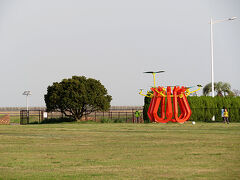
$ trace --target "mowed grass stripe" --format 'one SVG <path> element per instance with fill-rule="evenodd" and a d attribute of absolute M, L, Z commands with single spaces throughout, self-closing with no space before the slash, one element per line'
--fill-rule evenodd
<path fill-rule="evenodd" d="M 71 124 L 62 124 L 14 126 L 0 126 L 0 179 L 240 179 L 240 124 L 236 123 L 229 124 L 211 123 L 197 123 L 195 126 L 189 123 L 183 124 L 105 124 L 86 124 L 75 123 Z"/>

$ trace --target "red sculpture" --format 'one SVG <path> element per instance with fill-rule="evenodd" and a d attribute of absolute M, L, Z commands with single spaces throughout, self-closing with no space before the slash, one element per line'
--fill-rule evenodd
<path fill-rule="evenodd" d="M 191 114 L 192 113 L 188 102 L 186 97 L 185 92 L 187 89 L 186 87 L 182 87 L 176 86 L 173 89 L 173 93 L 171 93 L 171 88 L 169 85 L 167 88 L 167 93 L 165 92 L 163 87 L 154 88 L 154 87 L 150 89 L 153 91 L 152 97 L 149 108 L 147 113 L 151 122 L 157 122 L 166 123 L 169 121 L 182 123 L 186 121 L 190 118 Z M 179 115 L 178 107 L 179 109 L 180 107 L 181 114 Z M 159 116 L 158 114 L 160 114 L 160 118 Z M 164 100 L 166 99 L 167 101 Z M 166 104 L 166 109 L 165 107 Z"/>
<path fill-rule="evenodd" d="M 183 123 L 189 119 L 192 113 L 187 99 L 187 96 L 199 90 L 200 90 L 201 85 L 197 85 L 198 89 L 191 92 L 190 91 L 189 89 L 193 87 L 189 87 L 181 86 L 183 87 L 175 86 L 174 87 L 172 91 L 171 86 L 168 86 L 166 90 L 164 87 L 156 87 L 155 78 L 156 73 L 161 73 L 165 71 L 159 71 L 155 72 L 149 71 L 144 73 L 152 73 L 153 75 L 154 86 L 150 89 L 153 93 L 148 92 L 147 95 L 142 94 L 142 90 L 138 93 L 144 96 L 150 97 L 151 99 L 150 105 L 147 113 L 149 118 L 151 122 L 157 122 L 166 123 L 170 121 L 174 122 Z"/>

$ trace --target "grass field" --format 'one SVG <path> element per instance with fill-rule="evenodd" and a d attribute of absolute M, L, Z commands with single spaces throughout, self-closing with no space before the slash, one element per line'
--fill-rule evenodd
<path fill-rule="evenodd" d="M 128 124 L 124 123 L 120 124 L 107 124 L 95 123 L 89 124 L 73 123 L 30 125 L 0 125 L 0 179 L 218 179 L 240 179 L 240 123 L 225 124 L 215 123 L 197 123 L 193 125 L 189 122 L 184 124 Z"/>

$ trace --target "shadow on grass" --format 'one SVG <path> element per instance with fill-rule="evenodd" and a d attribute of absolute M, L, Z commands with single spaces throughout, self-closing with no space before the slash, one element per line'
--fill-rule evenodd
<path fill-rule="evenodd" d="M 50 119 L 45 119 L 42 121 L 40 123 L 35 121 L 36 122 L 31 122 L 28 124 L 49 124 L 62 123 L 69 122 L 67 123 L 71 122 L 75 122 L 77 121 L 71 118 L 48 118 Z"/>
<path fill-rule="evenodd" d="M 85 120 L 87 121 L 82 120 L 84 121 L 76 121 L 75 119 L 67 117 L 63 117 L 59 118 L 54 118 L 44 119 L 44 120 L 40 122 L 36 121 L 29 122 L 29 124 L 48 124 L 65 123 L 72 123 L 89 124 L 106 123 L 129 123 L 125 121 L 127 120 L 125 119 L 115 119 L 103 118 L 99 120 L 101 121 Z"/>
<path fill-rule="evenodd" d="M 76 120 L 72 118 L 68 118 L 65 117 L 61 118 L 53 118 L 45 119 L 39 123 L 39 122 L 36 121 L 28 123 L 31 124 L 50 124 L 65 123 L 73 123 L 88 124 L 94 124 L 98 122 L 96 122 L 91 120 L 85 121 L 76 121 Z"/>

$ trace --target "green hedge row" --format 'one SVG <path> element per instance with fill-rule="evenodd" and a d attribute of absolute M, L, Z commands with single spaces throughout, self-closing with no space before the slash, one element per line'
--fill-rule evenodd
<path fill-rule="evenodd" d="M 212 117 L 215 116 L 215 121 L 220 122 L 222 121 L 221 113 L 221 109 L 223 108 L 227 108 L 229 112 L 229 118 L 231 122 L 240 122 L 240 97 L 221 97 L 217 96 L 213 98 L 214 97 L 206 96 L 189 96 L 188 99 L 189 104 L 192 111 L 192 114 L 190 118 L 191 121 L 201 121 L 210 122 L 212 121 Z M 145 97 L 144 101 L 144 105 L 143 112 L 144 122 L 148 123 L 149 119 L 147 115 L 148 108 L 150 104 L 151 99 L 147 97 Z"/>

